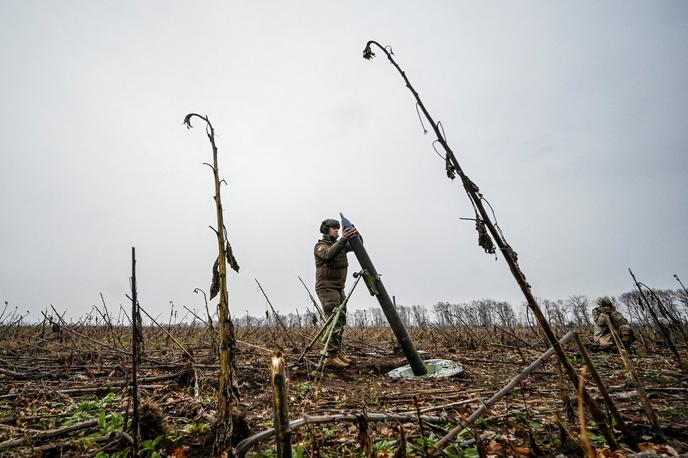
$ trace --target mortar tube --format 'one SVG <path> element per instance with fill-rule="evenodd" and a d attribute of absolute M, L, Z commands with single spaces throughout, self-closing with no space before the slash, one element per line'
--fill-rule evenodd
<path fill-rule="evenodd" d="M 376 297 L 395 336 L 415 376 L 427 375 L 427 369 L 419 355 L 384 286 L 363 244 L 360 236 L 357 235 L 348 239 L 348 241 L 362 269 L 366 271 L 366 284 L 371 294 Z M 353 228 L 353 224 L 340 212 L 342 229 Z"/>

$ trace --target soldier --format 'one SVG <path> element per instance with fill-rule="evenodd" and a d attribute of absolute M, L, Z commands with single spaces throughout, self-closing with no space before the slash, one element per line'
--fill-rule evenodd
<path fill-rule="evenodd" d="M 604 348 L 609 348 L 614 346 L 614 341 L 606 319 L 608 317 L 624 345 L 629 350 L 635 339 L 633 332 L 629 325 L 627 320 L 621 313 L 616 310 L 614 305 L 608 297 L 602 297 L 596 301 L 598 306 L 592 310 L 592 314 L 595 325 L 593 340 Z"/>
<path fill-rule="evenodd" d="M 358 233 L 355 228 L 346 228 L 338 240 L 340 224 L 336 219 L 326 219 L 321 223 L 320 230 L 323 236 L 316 244 L 314 248 L 316 271 L 316 280 L 315 289 L 322 305 L 323 310 L 328 318 L 333 314 L 335 308 L 344 302 L 345 298 L 344 291 L 348 265 L 347 254 L 351 249 L 348 239 Z M 346 323 L 346 308 L 340 311 L 339 320 L 335 323 L 332 336 L 326 349 L 327 355 L 325 366 L 342 368 L 351 365 L 351 359 L 340 353 L 341 342 L 343 330 Z"/>

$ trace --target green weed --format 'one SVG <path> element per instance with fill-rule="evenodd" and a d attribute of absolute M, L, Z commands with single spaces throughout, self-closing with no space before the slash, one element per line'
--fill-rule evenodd
<path fill-rule="evenodd" d="M 61 425 L 66 426 L 87 420 L 95 416 L 100 411 L 108 408 L 120 400 L 119 399 L 116 394 L 111 392 L 101 399 L 83 401 L 69 408 L 66 413 L 67 416 L 62 420 Z"/>

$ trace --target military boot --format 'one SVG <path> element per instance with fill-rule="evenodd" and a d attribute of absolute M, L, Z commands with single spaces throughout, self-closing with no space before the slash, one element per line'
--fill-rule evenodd
<path fill-rule="evenodd" d="M 335 368 L 345 368 L 349 366 L 349 363 L 347 363 L 341 359 L 337 356 L 333 356 L 327 358 L 324 363 L 325 368 L 326 367 Z"/>
<path fill-rule="evenodd" d="M 354 360 L 348 356 L 344 354 L 341 353 L 337 355 L 339 359 L 346 363 L 350 365 L 351 364 L 355 361 Z"/>

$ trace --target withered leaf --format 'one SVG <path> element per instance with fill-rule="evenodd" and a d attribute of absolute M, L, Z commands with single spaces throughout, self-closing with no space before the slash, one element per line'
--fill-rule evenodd
<path fill-rule="evenodd" d="M 372 59 L 375 55 L 370 46 L 366 46 L 366 47 L 363 52 L 363 57 L 368 60 Z"/>
<path fill-rule="evenodd" d="M 232 269 L 233 270 L 238 273 L 240 268 L 237 261 L 234 256 L 233 253 L 231 246 L 227 240 L 225 249 L 226 251 L 226 258 L 228 263 Z"/>
<path fill-rule="evenodd" d="M 456 171 L 455 168 L 447 156 L 445 159 L 445 166 L 447 177 L 451 179 L 451 180 L 455 179 L 456 175 Z"/>
<path fill-rule="evenodd" d="M 518 253 L 514 251 L 510 245 L 508 244 L 506 244 L 506 251 L 508 251 L 513 258 L 516 263 L 518 260 Z"/>
<path fill-rule="evenodd" d="M 211 300 L 219 293 L 220 289 L 219 262 L 219 256 L 213 264 L 212 273 L 212 277 L 210 291 L 210 298 Z"/>
<path fill-rule="evenodd" d="M 479 237 L 478 244 L 484 249 L 486 253 L 493 254 L 495 253 L 496 249 L 494 244 L 488 233 L 484 222 L 476 216 L 476 229 L 478 233 Z"/>

